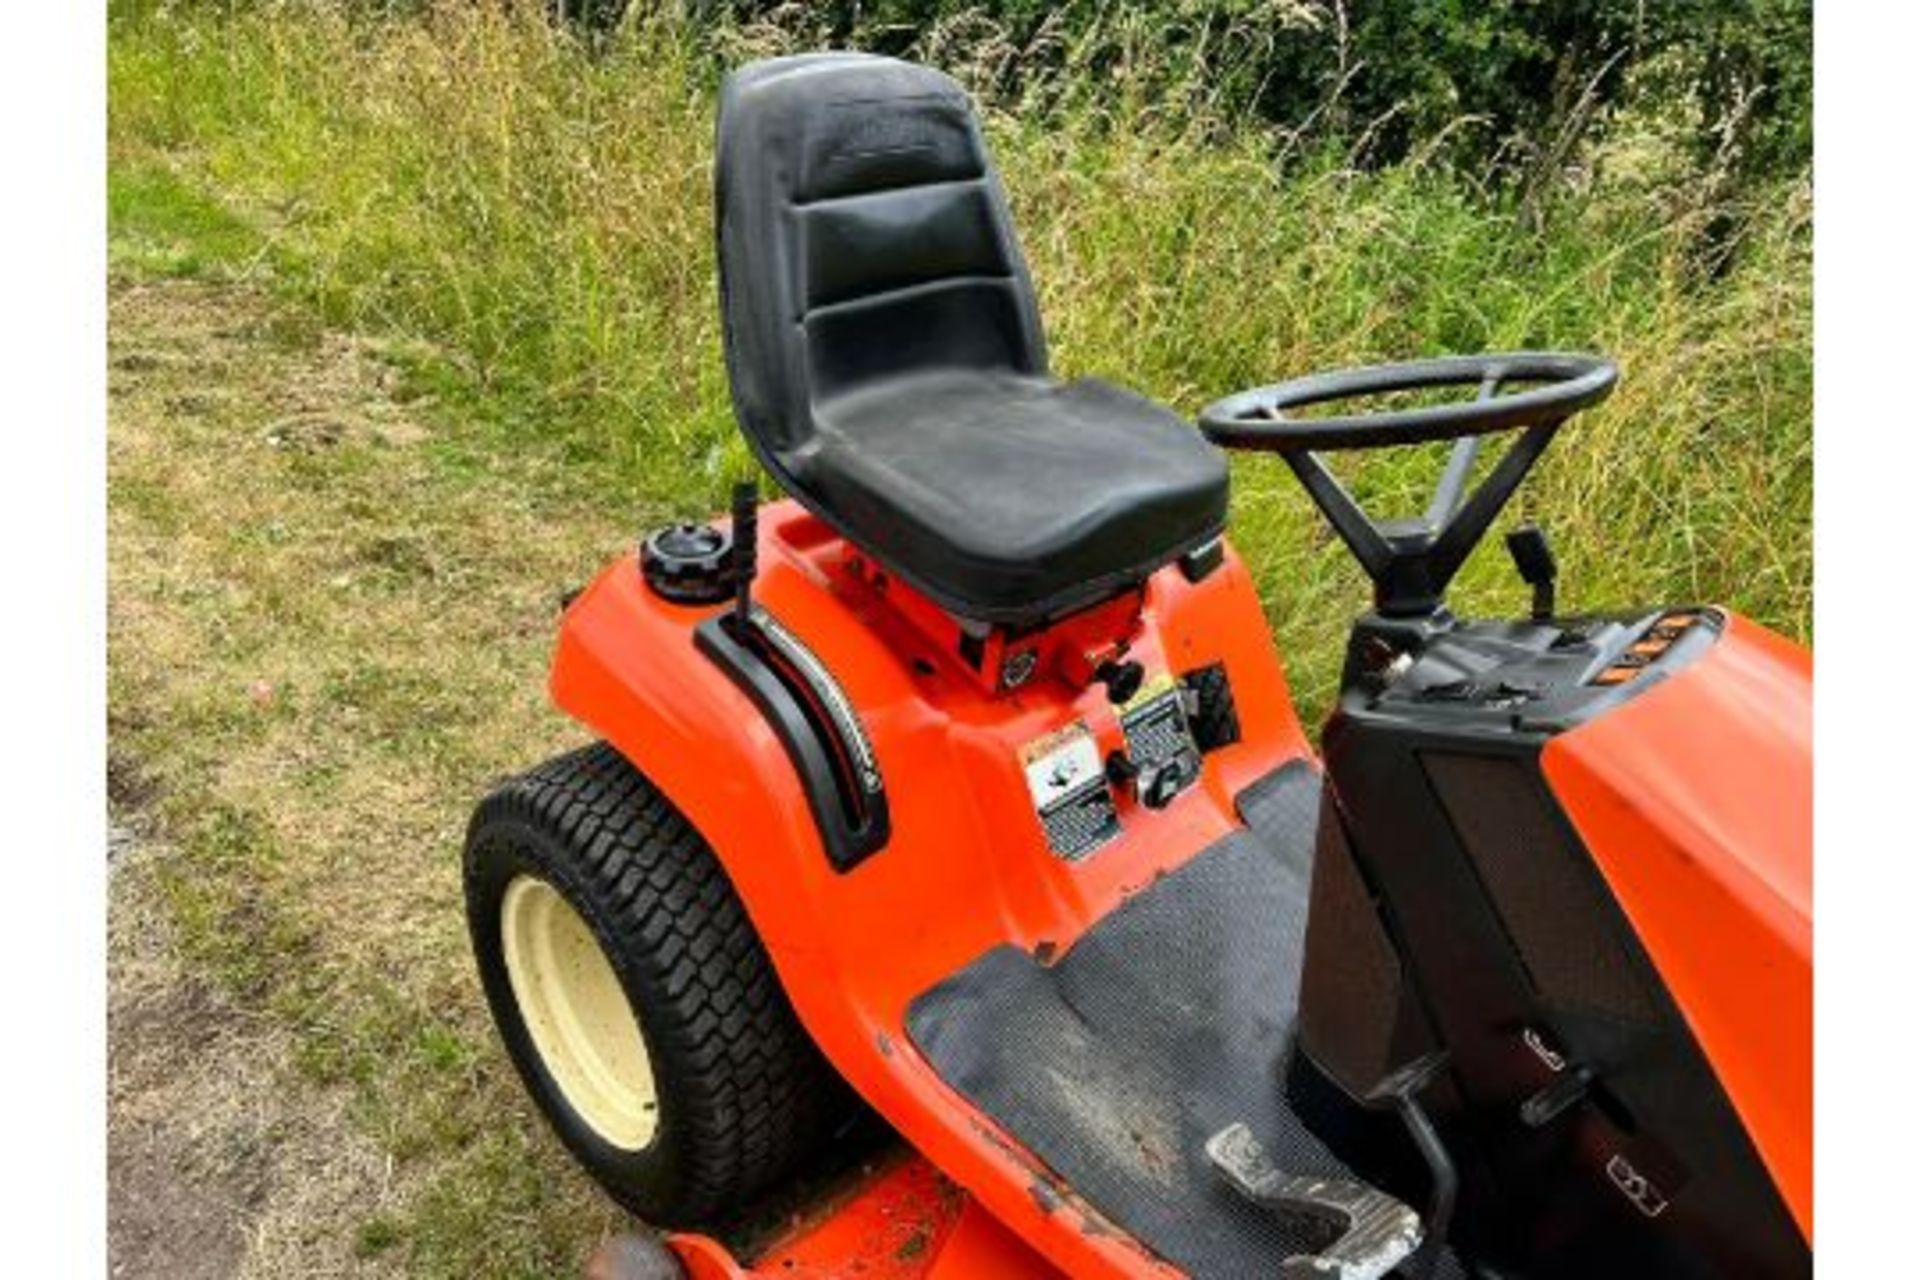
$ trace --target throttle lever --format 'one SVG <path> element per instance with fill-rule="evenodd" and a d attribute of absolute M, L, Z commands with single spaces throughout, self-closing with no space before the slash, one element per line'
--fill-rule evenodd
<path fill-rule="evenodd" d="M 1533 588 L 1531 616 L 1535 623 L 1550 622 L 1556 611 L 1557 564 L 1545 531 L 1536 524 L 1530 522 L 1520 526 L 1508 533 L 1504 541 L 1520 577 Z"/>

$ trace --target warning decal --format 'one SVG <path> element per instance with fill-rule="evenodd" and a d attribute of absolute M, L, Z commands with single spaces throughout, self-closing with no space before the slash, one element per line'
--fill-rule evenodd
<path fill-rule="evenodd" d="M 1157 809 L 1200 777 L 1200 754 L 1194 741 L 1182 701 L 1182 689 L 1169 676 L 1164 674 L 1147 683 L 1121 710 L 1121 723 L 1127 740 L 1129 757 L 1138 769 L 1138 784 L 1143 801 Z"/>
<path fill-rule="evenodd" d="M 1021 759 L 1032 800 L 1051 849 L 1065 860 L 1078 861 L 1118 835 L 1118 818 L 1096 742 L 1085 721 L 1077 721 L 1029 743 L 1021 750 Z"/>

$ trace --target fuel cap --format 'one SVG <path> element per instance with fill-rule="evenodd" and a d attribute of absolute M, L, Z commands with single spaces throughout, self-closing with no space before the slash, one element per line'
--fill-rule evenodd
<path fill-rule="evenodd" d="M 716 603 L 727 599 L 732 589 L 728 571 L 732 541 L 729 534 L 709 524 L 684 522 L 663 526 L 645 539 L 639 556 L 645 581 L 656 594 L 675 603 L 688 604 Z"/>

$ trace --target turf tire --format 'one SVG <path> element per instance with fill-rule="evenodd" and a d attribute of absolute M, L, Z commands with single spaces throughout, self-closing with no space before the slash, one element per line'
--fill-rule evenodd
<path fill-rule="evenodd" d="M 800 1027 L 748 918 L 712 850 L 663 796 L 610 745 L 596 744 L 556 758 L 500 786 L 479 806 L 470 825 L 463 864 L 468 919 L 482 983 L 505 1047 L 526 1086 L 563 1142 L 613 1198 L 650 1223 L 672 1226 L 695 1224 L 742 1203 L 794 1170 L 846 1111 L 848 1095 Z M 630 1152 L 608 1142 L 570 1104 L 535 1048 L 508 977 L 500 919 L 507 887 L 522 874 L 545 880 L 578 913 L 598 942 L 640 1023 L 657 1090 L 657 1127 L 644 1148 Z"/>

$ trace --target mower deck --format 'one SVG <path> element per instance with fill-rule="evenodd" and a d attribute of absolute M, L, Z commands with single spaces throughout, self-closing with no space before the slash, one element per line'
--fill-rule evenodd
<path fill-rule="evenodd" d="M 1241 792 L 1237 804 L 1246 825 L 1124 902 L 1050 965 L 1016 946 L 998 946 L 915 1000 L 908 1017 L 909 1034 L 943 1079 L 1039 1157 L 1064 1185 L 1161 1257 L 1197 1276 L 1270 1274 L 1288 1255 L 1317 1252 L 1328 1240 L 1255 1207 L 1232 1191 L 1204 1155 L 1209 1136 L 1243 1121 L 1282 1167 L 1293 1173 L 1353 1178 L 1290 1107 L 1284 1084 L 1292 1042 L 1321 787 L 1317 771 L 1296 760 Z M 1044 1203 L 1060 1193 L 1038 1182 L 1031 1193 Z"/>

